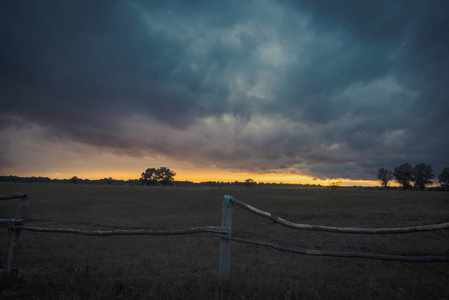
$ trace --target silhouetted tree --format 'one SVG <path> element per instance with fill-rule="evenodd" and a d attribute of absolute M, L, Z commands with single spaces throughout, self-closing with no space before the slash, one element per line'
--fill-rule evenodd
<path fill-rule="evenodd" d="M 432 170 L 432 168 L 429 164 L 421 163 L 416 165 L 413 169 L 412 177 L 412 181 L 414 181 L 414 187 L 420 190 L 424 190 L 426 186 L 432 184 L 433 182 L 431 181 L 435 176 Z"/>
<path fill-rule="evenodd" d="M 393 177 L 393 173 L 390 171 L 386 169 L 382 168 L 381 167 L 378 171 L 377 178 L 382 182 L 382 186 L 386 188 L 388 184 L 388 183 Z"/>
<path fill-rule="evenodd" d="M 249 178 L 245 180 L 244 185 L 247 187 L 251 187 L 252 185 L 253 183 L 254 185 L 254 180 L 250 178 Z"/>
<path fill-rule="evenodd" d="M 75 184 L 77 184 L 79 182 L 79 178 L 77 176 L 73 176 L 70 180 L 70 183 Z"/>
<path fill-rule="evenodd" d="M 333 180 L 331 181 L 330 181 L 328 185 L 329 187 L 330 188 L 334 190 L 341 186 L 342 182 L 341 180 Z"/>
<path fill-rule="evenodd" d="M 164 167 L 158 168 L 160 169 L 150 168 L 146 169 L 141 175 L 140 181 L 142 184 L 149 185 L 155 185 L 159 183 L 165 186 L 166 185 L 172 185 L 174 180 L 175 172 L 170 170 L 171 169 Z"/>
<path fill-rule="evenodd" d="M 445 167 L 441 172 L 439 175 L 439 182 L 441 186 L 444 190 L 448 190 L 449 192 L 449 167 Z"/>
<path fill-rule="evenodd" d="M 399 166 L 395 167 L 394 172 L 393 174 L 396 179 L 397 182 L 402 185 L 403 189 L 407 189 L 411 187 L 410 182 L 413 178 L 413 166 L 407 162 Z"/>
<path fill-rule="evenodd" d="M 154 168 L 147 168 L 141 175 L 140 182 L 145 185 L 154 185 L 157 183 L 158 179 L 158 171 Z"/>
<path fill-rule="evenodd" d="M 159 182 L 160 181 L 163 186 L 170 185 L 172 185 L 174 180 L 174 176 L 177 174 L 175 172 L 170 170 L 171 169 L 164 167 L 162 167 L 157 170 L 158 178 Z"/>
<path fill-rule="evenodd" d="M 109 178 L 104 178 L 103 181 L 105 184 L 110 185 L 114 182 L 114 179 L 111 177 L 107 177 Z"/>

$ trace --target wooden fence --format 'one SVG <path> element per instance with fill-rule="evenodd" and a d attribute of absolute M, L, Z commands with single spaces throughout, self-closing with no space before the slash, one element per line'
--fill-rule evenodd
<path fill-rule="evenodd" d="M 0 219 L 0 227 L 4 227 L 8 228 L 9 233 L 9 237 L 6 266 L 4 267 L 3 280 L 10 281 L 14 281 L 18 278 L 19 272 L 19 264 L 22 236 L 21 232 L 23 231 L 18 227 L 22 227 L 25 222 L 28 208 L 29 204 L 26 194 L 16 194 L 14 195 L 0 195 L 0 200 L 19 199 L 19 202 L 15 217 L 11 219 Z"/>
<path fill-rule="evenodd" d="M 449 262 L 449 256 L 439 255 L 422 255 L 418 256 L 406 255 L 379 254 L 362 252 L 338 252 L 292 248 L 269 242 L 238 237 L 232 235 L 232 220 L 233 204 L 249 212 L 272 221 L 282 226 L 293 229 L 355 234 L 399 234 L 448 229 L 449 223 L 445 223 L 397 228 L 364 228 L 338 227 L 292 223 L 268 212 L 263 211 L 247 204 L 231 196 L 226 195 L 222 208 L 221 226 L 209 226 L 170 230 L 153 230 L 149 229 L 131 230 L 93 230 L 95 231 L 66 228 L 47 228 L 28 226 L 24 225 L 28 208 L 28 199 L 26 194 L 16 194 L 12 195 L 0 195 L 0 200 L 20 199 L 15 217 L 8 219 L 0 219 L 0 227 L 8 228 L 9 238 L 7 260 L 3 273 L 3 280 L 7 282 L 14 281 L 18 278 L 21 243 L 22 239 L 21 231 L 27 231 L 65 233 L 95 236 L 130 235 L 177 235 L 201 233 L 210 233 L 220 238 L 219 263 L 219 282 L 225 284 L 230 281 L 231 241 L 269 247 L 282 251 L 305 255 L 344 257 L 354 257 L 371 259 L 413 262 Z"/>

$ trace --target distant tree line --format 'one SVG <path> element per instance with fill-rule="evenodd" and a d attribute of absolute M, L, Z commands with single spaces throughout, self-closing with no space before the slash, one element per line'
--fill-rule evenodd
<path fill-rule="evenodd" d="M 3 182 L 7 182 L 26 183 L 35 183 L 33 182 L 40 183 L 56 182 L 60 181 L 56 179 L 51 179 L 47 177 L 34 177 L 36 176 L 28 177 L 22 177 L 10 175 L 11 176 L 0 176 L 0 181 Z"/>
<path fill-rule="evenodd" d="M 122 180 L 114 179 L 111 177 L 100 179 L 94 180 L 77 178 L 79 177 L 74 176 L 69 179 L 51 179 L 47 177 L 34 177 L 36 176 L 28 177 L 24 177 L 9 175 L 11 176 L 0 176 L 0 182 L 4 182 L 27 183 L 56 183 L 79 184 L 95 184 L 106 185 L 104 184 L 111 185 L 137 185 L 141 182 L 137 179 Z"/>
<path fill-rule="evenodd" d="M 197 183 L 189 181 L 174 181 L 175 172 L 166 167 L 159 168 L 147 168 L 141 175 L 140 179 L 118 180 L 111 177 L 96 180 L 82 179 L 75 176 L 69 179 L 51 179 L 47 177 L 35 176 L 30 177 L 8 176 L 0 176 L 0 182 L 31 183 L 60 183 L 83 184 L 120 185 L 171 185 L 175 184 L 181 186 L 216 186 L 241 185 L 249 187 L 254 185 L 279 186 L 287 185 L 292 186 L 316 186 L 320 187 L 322 185 L 271 183 L 255 182 L 253 179 L 249 178 L 242 182 L 237 181 L 233 182 L 208 181 Z M 377 177 L 382 183 L 382 187 L 386 188 L 389 182 L 394 178 L 401 185 L 403 189 L 413 189 L 423 190 L 428 186 L 433 184 L 432 180 L 435 176 L 430 165 L 423 163 L 418 164 L 414 167 L 407 162 L 396 167 L 393 172 L 384 168 L 378 170 Z M 438 176 L 441 189 L 449 191 L 449 167 L 445 167 Z M 329 187 L 336 187 L 341 185 L 341 181 L 334 181 L 329 184 Z"/>
<path fill-rule="evenodd" d="M 383 187 L 387 188 L 388 182 L 394 178 L 401 185 L 404 190 L 413 188 L 419 190 L 423 190 L 429 185 L 433 184 L 432 179 L 436 176 L 433 172 L 432 168 L 429 164 L 423 163 L 418 164 L 413 167 L 410 163 L 406 162 L 398 166 L 396 166 L 393 172 L 384 168 L 381 168 L 378 170 L 377 177 L 381 182 Z M 449 190 L 449 167 L 445 167 L 441 172 L 439 176 L 439 181 L 441 188 L 445 190 Z"/>
<path fill-rule="evenodd" d="M 22 177 L 10 175 L 11 176 L 0 176 L 0 182 L 30 183 L 54 183 L 77 184 L 87 184 L 110 185 L 141 185 L 146 183 L 141 179 L 143 178 L 138 179 L 120 180 L 109 177 L 96 180 L 84 179 L 74 176 L 68 179 L 51 179 L 47 177 Z M 172 184 L 178 186 L 204 186 L 213 187 L 236 186 L 244 186 L 248 187 L 255 186 L 274 186 L 319 187 L 322 185 L 318 184 L 281 183 L 274 183 L 256 182 L 250 178 L 242 182 L 240 181 L 204 181 L 200 182 L 184 181 L 171 181 Z"/>

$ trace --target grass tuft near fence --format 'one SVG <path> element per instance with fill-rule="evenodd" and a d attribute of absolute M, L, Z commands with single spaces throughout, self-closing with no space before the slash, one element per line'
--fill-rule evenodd
<path fill-rule="evenodd" d="M 167 237 L 136 236 L 93 237 L 67 234 L 24 232 L 21 261 L 23 271 L 18 284 L 11 288 L 1 288 L 1 298 L 66 299 L 318 299 L 376 299 L 380 298 L 399 299 L 448 298 L 449 274 L 445 263 L 410 263 L 341 258 L 299 256 L 253 245 L 232 243 L 231 280 L 229 286 L 221 287 L 217 284 L 219 240 L 207 234 Z M 414 193 L 399 191 L 386 192 L 355 189 L 330 190 L 326 189 L 278 187 L 243 187 L 221 188 L 100 186 L 49 184 L 0 184 L 0 194 L 10 194 L 19 191 L 27 193 L 30 198 L 30 210 L 27 222 L 29 226 L 78 228 L 89 230 L 101 228 L 105 230 L 148 228 L 160 230 L 211 225 L 220 226 L 222 195 L 230 194 L 254 206 L 294 222 L 346 227 L 403 227 L 447 222 L 449 207 L 449 194 L 440 192 L 428 192 Z M 417 256 L 423 253 L 443 254 L 449 247 L 447 230 L 408 235 L 362 236 L 290 230 L 236 208 L 233 214 L 233 233 L 241 238 L 250 237 L 268 243 L 282 244 L 286 247 L 324 250 L 379 252 L 392 251 L 397 254 L 414 251 Z M 17 204 L 3 201 L 0 205 L 0 218 L 13 217 Z M 4 247 L 0 247 L 0 268 L 6 259 Z M 0 241 L 7 241 L 7 230 L 1 230 Z"/>

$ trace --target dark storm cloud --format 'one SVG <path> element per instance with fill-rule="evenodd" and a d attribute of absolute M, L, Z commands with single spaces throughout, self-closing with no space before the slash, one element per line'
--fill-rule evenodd
<path fill-rule="evenodd" d="M 45 137 L 72 140 L 135 156 L 162 154 L 172 158 L 237 170 L 264 172 L 289 171 L 321 178 L 344 177 L 355 179 L 372 179 L 377 169 L 383 167 L 391 168 L 405 161 L 431 163 L 437 173 L 448 164 L 447 155 L 449 130 L 447 92 L 449 62 L 448 23 L 446 16 L 449 6 L 446 1 L 417 2 L 401 1 L 305 1 L 197 1 L 193 2 L 131 1 L 26 1 L 1 1 L 0 6 L 0 94 L 2 109 L 0 113 L 2 128 L 33 123 L 44 129 Z M 10 162 L 3 153 L 1 161 Z"/>

